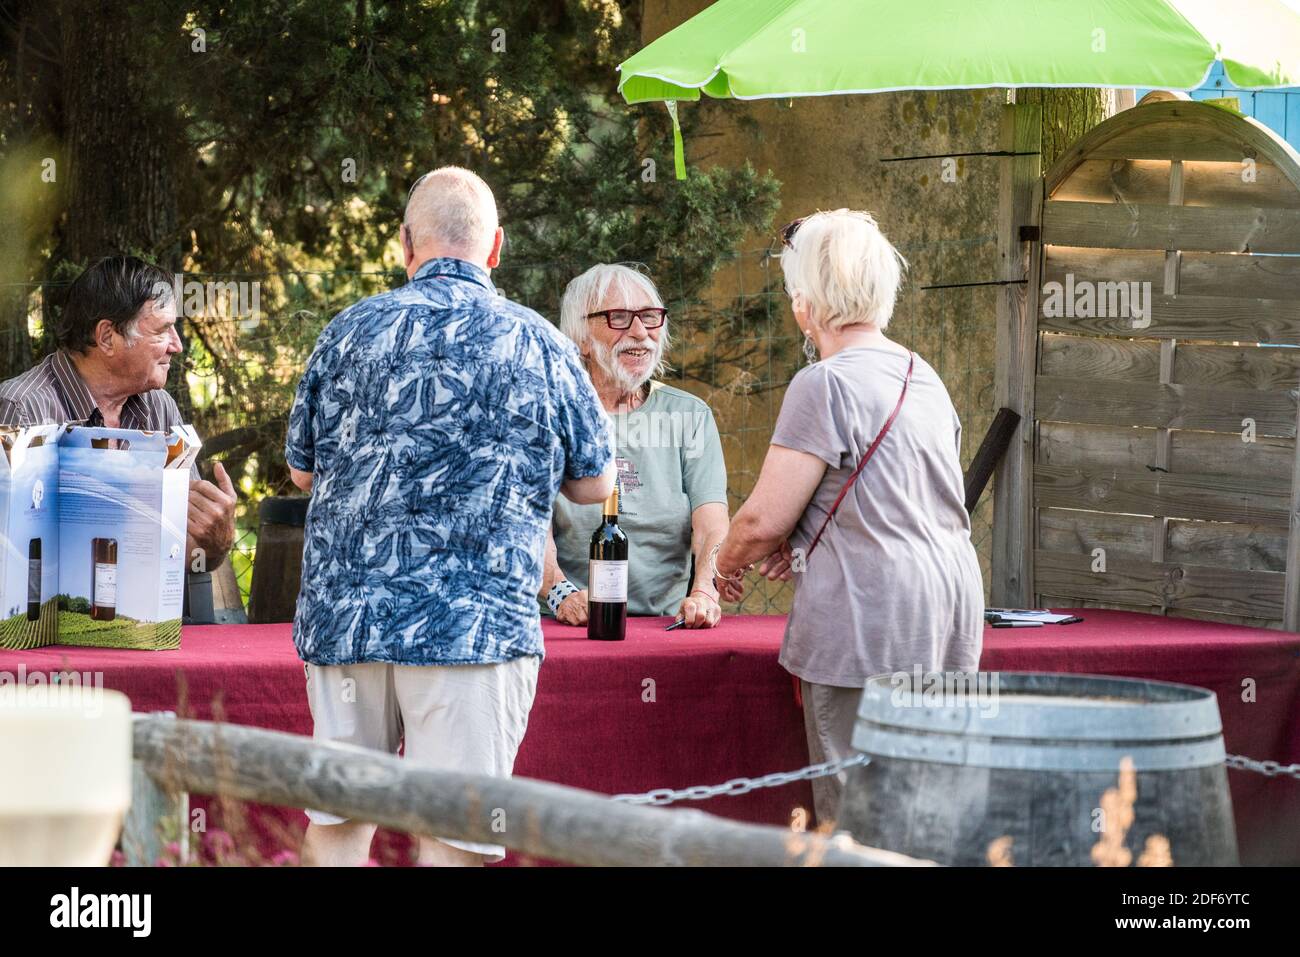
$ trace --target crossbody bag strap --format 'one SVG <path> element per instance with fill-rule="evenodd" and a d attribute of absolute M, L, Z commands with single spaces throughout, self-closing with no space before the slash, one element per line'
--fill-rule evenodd
<path fill-rule="evenodd" d="M 810 557 L 847 493 L 867 463 L 874 454 L 889 431 L 900 410 L 907 392 L 914 368 L 915 354 L 909 351 L 909 364 L 898 400 L 892 412 L 852 473 L 842 488 L 808 549 L 806 557 Z"/>

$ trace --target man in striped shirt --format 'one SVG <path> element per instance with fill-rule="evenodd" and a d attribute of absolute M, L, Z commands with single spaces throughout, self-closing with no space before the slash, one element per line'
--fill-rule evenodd
<path fill-rule="evenodd" d="M 85 270 L 73 283 L 55 335 L 59 348 L 29 371 L 0 384 L 0 425 L 26 426 L 40 424 L 78 422 L 94 426 L 142 430 L 165 430 L 184 421 L 174 399 L 164 390 L 172 357 L 182 351 L 175 325 L 177 316 L 171 281 L 166 272 L 135 257 L 106 257 Z M 215 483 L 202 480 L 196 466 L 192 471 L 189 500 L 187 553 L 201 556 L 208 572 L 220 565 L 233 545 L 236 494 L 222 464 L 215 464 Z"/>

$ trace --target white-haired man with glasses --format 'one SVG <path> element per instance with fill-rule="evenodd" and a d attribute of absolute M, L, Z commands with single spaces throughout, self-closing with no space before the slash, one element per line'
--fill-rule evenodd
<path fill-rule="evenodd" d="M 705 556 L 727 534 L 728 514 L 725 466 L 717 427 L 708 405 L 695 396 L 652 379 L 665 369 L 664 354 L 669 344 L 668 313 L 653 282 L 646 274 L 622 264 L 597 264 L 570 282 L 561 300 L 560 328 L 576 343 L 599 398 L 613 422 L 620 493 L 620 525 L 629 538 L 628 612 L 632 615 L 677 616 L 689 628 L 712 628 L 721 618 L 720 597 L 705 569 Z M 601 508 L 556 500 L 539 596 L 562 624 L 583 625 L 587 620 L 587 566 L 591 533 L 601 522 Z M 691 580 L 692 556 L 698 573 Z"/>

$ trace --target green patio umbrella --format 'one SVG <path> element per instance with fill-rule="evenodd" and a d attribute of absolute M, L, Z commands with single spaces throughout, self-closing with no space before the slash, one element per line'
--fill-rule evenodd
<path fill-rule="evenodd" d="M 620 90 L 627 102 L 667 101 L 674 122 L 678 177 L 685 175 L 675 101 L 709 96 L 755 99 L 906 90 L 1005 87 L 1149 87 L 1188 91 L 1202 85 L 1217 59 L 1223 61 L 1227 77 L 1240 88 L 1260 89 L 1300 85 L 1300 14 L 1280 0 L 720 0 L 620 64 Z"/>

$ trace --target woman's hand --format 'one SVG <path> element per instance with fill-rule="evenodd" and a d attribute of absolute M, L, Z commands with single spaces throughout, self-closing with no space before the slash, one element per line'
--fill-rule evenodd
<path fill-rule="evenodd" d="M 788 540 L 782 542 L 780 547 L 760 563 L 758 572 L 770 581 L 790 581 L 792 577 L 792 563 L 794 559 L 794 554 Z"/>
<path fill-rule="evenodd" d="M 724 579 L 719 577 L 714 580 L 720 592 L 720 598 L 729 602 L 736 603 L 742 600 L 744 596 L 744 584 L 743 577 L 738 579 Z"/>
<path fill-rule="evenodd" d="M 711 628 L 717 625 L 722 616 L 720 605 L 715 597 L 700 589 L 695 589 L 681 604 L 678 617 L 685 622 L 685 628 Z"/>
<path fill-rule="evenodd" d="M 579 626 L 587 624 L 588 618 L 588 591 L 584 589 L 568 595 L 560 604 L 556 612 L 557 620 L 565 624 Z"/>

